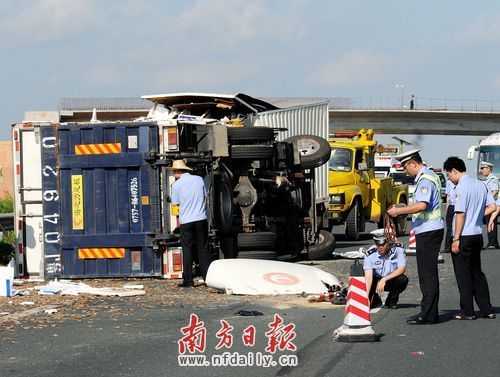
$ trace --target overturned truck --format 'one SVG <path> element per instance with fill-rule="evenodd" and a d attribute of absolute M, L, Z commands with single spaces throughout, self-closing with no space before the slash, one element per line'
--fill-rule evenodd
<path fill-rule="evenodd" d="M 331 234 L 321 229 L 325 213 L 326 193 L 316 192 L 323 185 L 315 181 L 315 169 L 323 169 L 330 156 L 330 147 L 324 137 L 328 131 L 327 102 L 281 108 L 243 94 L 223 95 L 191 93 L 142 97 L 154 102 L 153 108 L 142 117 L 128 121 L 99 122 L 99 114 L 90 122 L 27 122 L 13 126 L 14 158 L 17 167 L 15 204 L 17 225 L 17 272 L 19 276 L 74 277 L 160 276 L 164 251 L 179 246 L 178 224 L 175 210 L 170 202 L 170 188 L 174 178 L 167 168 L 173 160 L 183 158 L 205 181 L 208 193 L 208 213 L 211 248 L 216 257 L 231 258 L 283 259 L 294 258 L 305 252 L 311 259 L 328 257 L 336 246 Z"/>

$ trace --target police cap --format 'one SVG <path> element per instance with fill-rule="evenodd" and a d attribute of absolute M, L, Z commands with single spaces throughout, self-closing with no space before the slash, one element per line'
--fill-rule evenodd
<path fill-rule="evenodd" d="M 492 168 L 493 166 L 493 164 L 489 162 L 483 161 L 480 164 L 480 168 L 488 167 Z"/>
<path fill-rule="evenodd" d="M 375 244 L 380 245 L 382 245 L 386 243 L 387 241 L 385 234 L 385 229 L 381 228 L 382 229 L 378 229 L 371 232 L 370 233 L 372 236 L 375 243 Z"/>
<path fill-rule="evenodd" d="M 419 153 L 420 151 L 420 149 L 415 149 L 400 154 L 393 157 L 397 160 L 403 165 L 407 162 L 416 157 L 420 157 Z"/>

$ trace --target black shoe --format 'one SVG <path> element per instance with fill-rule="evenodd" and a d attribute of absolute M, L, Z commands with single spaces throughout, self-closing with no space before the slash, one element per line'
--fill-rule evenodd
<path fill-rule="evenodd" d="M 435 324 L 438 322 L 436 321 L 430 321 L 426 320 L 418 315 L 414 315 L 416 316 L 409 317 L 407 320 L 407 324 L 412 325 L 420 325 Z"/>
<path fill-rule="evenodd" d="M 179 283 L 178 286 L 180 288 L 194 288 L 194 283 L 192 282 L 188 282 L 190 283 L 182 282 L 184 283 Z"/>
<path fill-rule="evenodd" d="M 499 246 L 498 245 L 494 246 L 496 245 L 489 245 L 485 248 L 488 249 L 499 249 Z"/>
<path fill-rule="evenodd" d="M 385 307 L 387 307 L 389 309 L 398 309 L 399 307 L 399 305 L 398 304 L 394 304 L 388 305 L 386 303 Z"/>
<path fill-rule="evenodd" d="M 382 305 L 382 301 L 379 295 L 377 294 L 375 294 L 372 299 L 372 301 L 370 305 L 370 309 L 373 309 L 378 307 Z"/>
<path fill-rule="evenodd" d="M 463 313 L 457 313 L 452 316 L 453 321 L 454 320 L 474 320 L 477 318 L 473 315 L 466 315 Z"/>
<path fill-rule="evenodd" d="M 489 314 L 481 314 L 481 318 L 488 319 L 496 319 L 496 315 L 495 313 L 491 313 Z"/>

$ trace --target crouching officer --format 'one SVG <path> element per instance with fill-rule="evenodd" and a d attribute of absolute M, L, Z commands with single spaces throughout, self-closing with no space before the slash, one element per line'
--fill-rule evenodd
<path fill-rule="evenodd" d="M 405 273 L 406 260 L 403 247 L 400 244 L 388 242 L 383 228 L 371 232 L 376 248 L 373 252 L 365 257 L 363 266 L 364 270 L 367 290 L 370 302 L 370 307 L 373 308 L 381 305 L 382 301 L 379 295 L 384 291 L 389 292 L 385 304 L 385 306 L 391 309 L 398 309 L 399 296 L 406 288 L 408 283 L 408 279 Z"/>

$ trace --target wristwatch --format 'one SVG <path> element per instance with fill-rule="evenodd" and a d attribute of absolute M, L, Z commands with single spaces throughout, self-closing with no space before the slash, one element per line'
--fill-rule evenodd
<path fill-rule="evenodd" d="M 452 242 L 460 241 L 460 239 L 458 238 L 453 238 Z"/>

